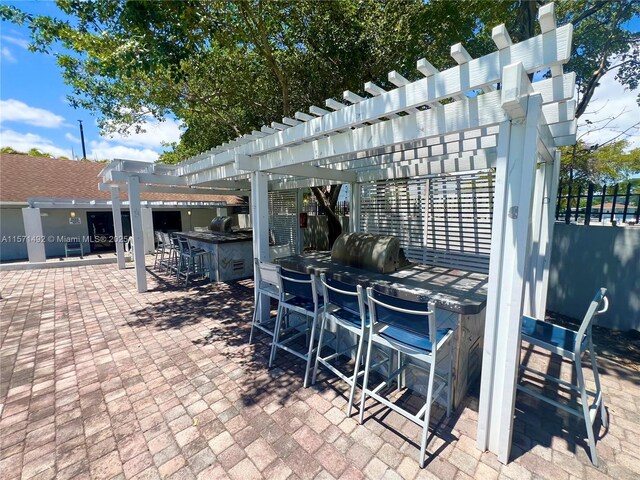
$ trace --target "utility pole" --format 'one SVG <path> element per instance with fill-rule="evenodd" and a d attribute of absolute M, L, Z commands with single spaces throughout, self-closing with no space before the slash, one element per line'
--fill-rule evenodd
<path fill-rule="evenodd" d="M 80 128 L 80 133 L 82 146 L 83 156 L 83 160 L 86 160 L 86 153 L 84 136 L 83 129 L 83 125 L 82 120 L 78 120 Z"/>

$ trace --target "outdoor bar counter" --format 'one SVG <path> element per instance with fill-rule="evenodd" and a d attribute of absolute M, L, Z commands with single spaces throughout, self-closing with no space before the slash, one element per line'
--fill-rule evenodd
<path fill-rule="evenodd" d="M 192 246 L 201 248 L 208 252 L 209 269 L 209 278 L 213 281 L 232 281 L 250 277 L 253 273 L 253 251 L 252 234 L 250 230 L 241 230 L 226 233 L 220 232 L 197 232 L 193 231 L 177 232 L 177 235 L 187 238 Z"/>
<path fill-rule="evenodd" d="M 488 276 L 485 274 L 424 265 L 413 264 L 392 273 L 379 273 L 347 266 L 331 260 L 329 252 L 295 255 L 276 260 L 283 268 L 319 275 L 324 272 L 329 273 L 336 279 L 352 284 L 359 284 L 365 287 L 373 284 L 391 290 L 401 297 L 421 301 L 434 300 L 436 305 L 437 324 L 457 329 L 453 366 L 454 386 L 454 407 L 458 406 L 466 394 L 469 387 L 479 378 L 481 364 Z M 407 378 L 407 383 L 411 386 L 412 382 Z"/>

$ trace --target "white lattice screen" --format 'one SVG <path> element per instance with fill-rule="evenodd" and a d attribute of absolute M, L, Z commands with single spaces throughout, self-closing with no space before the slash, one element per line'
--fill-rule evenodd
<path fill-rule="evenodd" d="M 291 245 L 292 251 L 297 252 L 298 219 L 297 216 L 297 192 L 294 190 L 269 191 L 269 228 L 275 238 L 276 245 Z"/>
<path fill-rule="evenodd" d="M 383 181 L 362 185 L 360 223 L 361 231 L 398 237 L 408 259 L 414 262 L 445 267 L 488 273 L 491 236 L 492 211 L 494 190 L 492 171 L 458 176 L 436 177 Z"/>
<path fill-rule="evenodd" d="M 384 181 L 362 185 L 360 212 L 360 231 L 384 235 L 390 235 L 398 237 L 408 259 L 414 262 L 423 263 L 424 214 L 426 193 L 426 182 L 422 179 L 401 179 L 403 180 Z"/>

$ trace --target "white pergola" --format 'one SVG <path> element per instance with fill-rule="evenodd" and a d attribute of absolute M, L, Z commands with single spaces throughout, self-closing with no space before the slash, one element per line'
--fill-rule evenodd
<path fill-rule="evenodd" d="M 563 72 L 562 65 L 570 59 L 573 26 L 557 27 L 553 3 L 539 8 L 540 35 L 514 45 L 503 24 L 494 28 L 492 34 L 497 51 L 474 60 L 460 43 L 450 49 L 457 66 L 440 72 L 424 59 L 417 61 L 417 70 L 425 77 L 411 82 L 394 70 L 387 78 L 397 87 L 388 91 L 368 81 L 363 87 L 369 98 L 346 90 L 343 103 L 329 98 L 324 108 L 311 106 L 308 114 L 300 112 L 222 145 L 173 167 L 117 160 L 103 170 L 104 188 L 118 189 L 110 183 L 127 182 L 131 206 L 138 290 L 146 291 L 144 261 L 139 240 L 142 234 L 136 211 L 141 190 L 247 195 L 250 191 L 255 257 L 269 261 L 268 190 L 292 189 L 332 183 L 351 183 L 351 230 L 358 230 L 360 184 L 377 180 L 449 175 L 489 169 L 495 169 L 495 189 L 477 441 L 478 449 L 493 451 L 504 464 L 509 460 L 513 423 L 517 373 L 520 357 L 520 321 L 523 313 L 543 318 L 545 311 L 550 247 L 560 160 L 558 147 L 575 143 L 575 74 Z"/>

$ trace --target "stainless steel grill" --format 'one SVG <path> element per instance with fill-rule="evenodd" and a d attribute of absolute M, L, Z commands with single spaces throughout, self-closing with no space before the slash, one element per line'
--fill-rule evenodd
<path fill-rule="evenodd" d="M 213 232 L 228 233 L 232 231 L 232 218 L 228 216 L 221 216 L 219 217 L 214 217 L 210 223 L 209 230 Z"/>
<path fill-rule="evenodd" d="M 366 233 L 350 233 L 340 235 L 336 240 L 331 252 L 331 259 L 344 265 L 381 273 L 390 273 L 409 265 L 400 246 L 399 239 L 393 236 L 377 235 Z"/>

